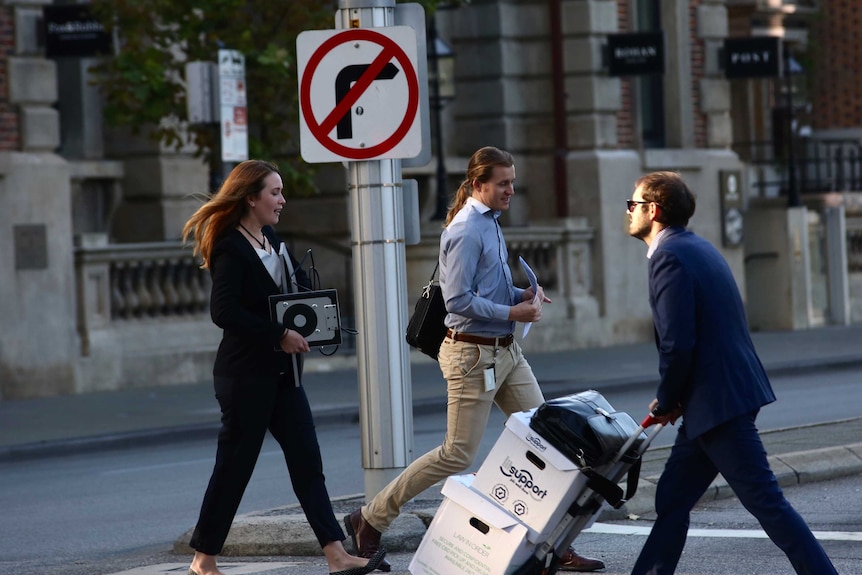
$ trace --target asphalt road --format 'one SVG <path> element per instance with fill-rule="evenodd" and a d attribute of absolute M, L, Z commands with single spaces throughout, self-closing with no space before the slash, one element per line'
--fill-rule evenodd
<path fill-rule="evenodd" d="M 186 558 L 167 553 L 176 537 L 193 526 L 214 458 L 215 443 L 213 439 L 0 464 L 0 575 L 65 575 L 114 573 L 155 562 L 186 562 Z M 859 416 L 858 391 L 862 376 L 857 370 L 836 370 L 772 378 L 780 401 L 763 409 L 759 421 L 762 430 Z M 771 542 L 751 538 L 693 537 L 686 557 L 687 573 L 722 575 L 726 573 L 788 573 L 790 568 L 772 572 Z M 806 518 L 814 517 L 813 529 L 862 532 L 862 507 L 858 478 L 789 489 L 788 494 Z M 358 425 L 332 425 L 319 428 L 331 497 L 358 494 L 363 490 Z M 280 453 L 274 442 L 268 439 L 239 513 L 277 507 L 295 502 Z M 610 566 L 631 566 L 644 536 L 585 532 L 578 540 L 579 550 L 611 560 L 607 573 L 622 573 Z M 752 519 L 731 499 L 698 511 L 695 526 L 753 530 Z M 414 419 L 416 455 L 439 444 L 446 421 L 442 412 Z M 607 391 L 604 396 L 619 410 L 638 415 L 651 399 L 653 389 L 632 388 Z M 826 541 L 827 550 L 847 560 L 840 572 L 862 574 L 862 541 Z M 495 442 L 504 420 L 495 410 L 476 466 Z M 322 573 L 326 571 L 308 557 L 282 573 Z M 674 434 L 669 429 L 660 434 L 655 445 L 670 444 Z M 647 527 L 648 520 L 632 522 Z"/>

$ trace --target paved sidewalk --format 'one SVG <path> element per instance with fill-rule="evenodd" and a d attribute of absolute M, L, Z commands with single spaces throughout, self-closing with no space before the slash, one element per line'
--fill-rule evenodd
<path fill-rule="evenodd" d="M 219 415 L 210 380 L 198 384 L 131 389 L 35 399 L 0 401 L 0 461 L 139 443 L 186 438 L 199 434 L 210 437 L 219 424 Z M 601 390 L 616 386 L 654 384 L 658 381 L 656 349 L 651 342 L 627 345 L 546 353 L 528 353 L 528 358 L 547 398 L 590 388 Z M 791 332 L 766 332 L 752 335 L 762 361 L 770 374 L 857 366 L 862 370 L 862 323 L 846 327 L 833 327 Z M 306 363 L 305 386 L 318 425 L 358 420 L 358 392 L 355 357 L 339 353 L 327 359 L 312 351 Z M 445 386 L 436 363 L 414 350 L 411 354 L 414 413 L 438 408 L 445 403 Z"/>
<path fill-rule="evenodd" d="M 219 416 L 210 381 L 198 384 L 136 389 L 17 401 L 0 401 L 0 461 L 13 462 L 20 459 L 183 439 L 197 435 L 211 437 L 218 428 Z M 773 431 L 762 434 L 775 471 L 784 485 L 862 472 L 862 408 L 858 418 L 830 423 Z M 657 355 L 653 343 L 549 353 L 528 353 L 528 358 L 548 398 L 590 388 L 604 390 L 617 386 L 654 385 L 657 381 Z M 848 367 L 862 369 L 862 324 L 791 332 L 769 332 L 752 334 L 759 354 L 769 374 Z M 319 549 L 299 509 L 293 506 L 238 517 L 224 552 L 228 555 L 290 555 L 319 554 Z M 358 397 L 355 358 L 341 355 L 325 358 L 312 353 L 307 363 L 305 384 L 318 425 L 358 419 Z M 384 545 L 393 552 L 414 550 L 440 501 L 439 486 L 430 489 L 412 502 L 384 535 Z M 411 351 L 414 413 L 445 408 L 445 386 L 435 362 Z M 654 483 L 669 450 L 659 447 L 646 453 L 638 495 L 620 513 L 650 513 Z M 339 517 L 363 503 L 360 496 L 333 501 Z M 717 483 L 711 495 L 723 497 L 729 494 L 727 487 Z M 188 533 L 175 543 L 176 552 L 186 552 Z"/>

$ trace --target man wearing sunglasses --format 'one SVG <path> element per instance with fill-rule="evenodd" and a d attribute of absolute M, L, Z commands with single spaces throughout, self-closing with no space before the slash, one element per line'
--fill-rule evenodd
<path fill-rule="evenodd" d="M 804 521 L 785 498 L 770 467 L 754 421 L 760 408 L 776 399 L 751 340 L 740 293 L 729 267 L 719 252 L 709 242 L 684 229 L 695 210 L 695 197 L 677 172 L 655 172 L 637 179 L 632 199 L 627 200 L 630 236 L 643 240 L 648 246 L 649 295 L 659 356 L 660 381 L 656 396 L 649 407 L 660 423 L 674 423 L 680 416 L 684 419 L 656 490 L 655 503 L 657 519 L 632 571 L 632 575 L 669 575 L 675 572 L 686 538 L 691 510 L 720 472 L 746 509 L 756 517 L 771 540 L 784 551 L 797 574 L 818 575 L 838 575 L 834 567 Z"/>

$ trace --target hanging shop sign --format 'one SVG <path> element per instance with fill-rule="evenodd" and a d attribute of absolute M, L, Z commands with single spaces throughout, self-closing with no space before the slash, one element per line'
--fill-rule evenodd
<path fill-rule="evenodd" d="M 656 32 L 613 34 L 607 35 L 607 50 L 608 70 L 609 76 L 625 76 L 659 74 L 663 74 L 665 69 L 664 44 L 664 36 L 662 31 Z"/>
<path fill-rule="evenodd" d="M 109 54 L 111 50 L 111 36 L 105 30 L 102 24 L 92 13 L 88 4 L 71 4 L 67 5 L 43 5 L 43 18 L 46 58 L 69 57 L 90 57 Z"/>
<path fill-rule="evenodd" d="M 766 77 L 776 77 L 780 75 L 781 67 L 781 40 L 777 37 L 747 37 L 743 38 L 728 38 L 724 39 L 723 60 L 725 75 L 728 79 Z"/>

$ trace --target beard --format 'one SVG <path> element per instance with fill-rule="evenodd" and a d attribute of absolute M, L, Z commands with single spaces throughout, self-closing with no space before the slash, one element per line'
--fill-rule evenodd
<path fill-rule="evenodd" d="M 651 230 L 651 221 L 645 221 L 635 222 L 633 219 L 629 226 L 629 233 L 631 237 L 642 240 L 648 236 Z"/>

